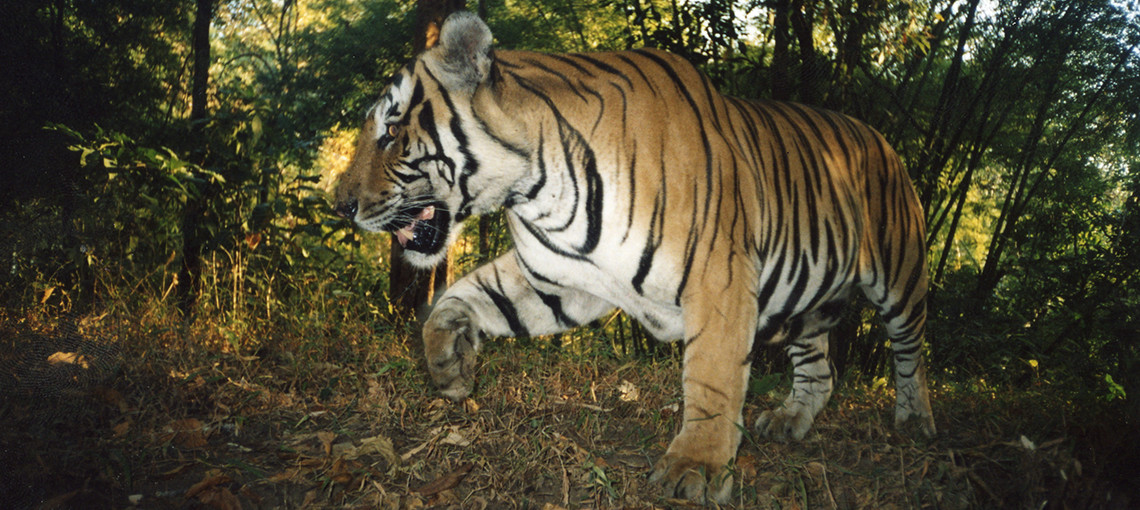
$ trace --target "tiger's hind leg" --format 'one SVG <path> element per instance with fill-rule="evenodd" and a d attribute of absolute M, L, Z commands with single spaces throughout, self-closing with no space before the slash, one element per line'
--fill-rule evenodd
<path fill-rule="evenodd" d="M 896 398 L 895 427 L 900 430 L 908 421 L 915 421 L 927 437 L 936 436 L 936 428 L 933 419 L 925 370 L 924 352 L 925 298 L 923 297 L 909 307 L 880 307 L 880 313 L 885 319 L 888 336 L 890 338 L 895 372 Z M 892 316 L 892 310 L 905 309 L 904 313 Z"/>
<path fill-rule="evenodd" d="M 792 440 L 801 441 L 810 429 L 816 416 L 826 404 L 832 393 L 834 378 L 829 356 L 828 332 L 839 322 L 848 300 L 846 295 L 841 295 L 825 303 L 811 312 L 788 319 L 775 338 L 764 341 L 779 341 L 782 336 L 789 339 L 785 349 L 793 364 L 793 388 L 781 407 L 761 413 L 754 425 L 761 436 L 781 441 Z"/>
<path fill-rule="evenodd" d="M 915 421 L 927 437 L 936 436 L 936 428 L 933 419 L 925 371 L 924 350 L 927 281 L 925 264 L 915 268 L 916 274 L 910 278 L 898 278 L 901 283 L 894 291 L 878 292 L 873 288 L 864 288 L 865 293 L 876 306 L 885 324 L 886 331 L 891 343 L 895 373 L 896 399 L 895 426 L 899 430 L 908 422 Z"/>
<path fill-rule="evenodd" d="M 828 401 L 833 388 L 833 376 L 828 355 L 828 335 L 826 331 L 810 337 L 797 339 L 786 346 L 785 350 L 793 361 L 793 387 L 785 401 L 779 408 L 763 411 L 754 426 L 762 436 L 781 441 L 792 440 L 801 441 L 810 429 L 815 417 Z"/>

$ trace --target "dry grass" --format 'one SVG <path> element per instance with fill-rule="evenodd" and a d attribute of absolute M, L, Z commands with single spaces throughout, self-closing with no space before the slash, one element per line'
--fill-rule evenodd
<path fill-rule="evenodd" d="M 659 489 L 647 483 L 647 471 L 679 426 L 679 368 L 673 359 L 641 360 L 561 352 L 540 341 L 493 341 L 484 353 L 476 395 L 461 405 L 439 398 L 431 389 L 407 329 L 372 330 L 369 325 L 352 324 L 296 333 L 240 331 L 261 336 L 254 352 L 231 352 L 233 329 L 101 318 L 60 334 L 61 327 L 25 317 L 6 317 L 0 336 L 3 399 L 0 405 L 0 492 L 12 508 L 608 508 L 687 507 L 688 503 L 661 499 Z M 803 443 L 778 445 L 747 436 L 736 461 L 737 486 L 732 506 L 739 508 L 1125 508 L 1140 499 L 1128 479 L 1138 468 L 1136 428 L 1112 429 L 1124 418 L 1108 415 L 1086 419 L 1056 391 L 988 392 L 943 388 L 935 391 L 935 413 L 942 436 L 930 442 L 892 429 L 890 392 L 850 383 L 840 390 Z M 775 403 L 782 388 L 750 398 L 745 411 L 748 420 Z M 75 356 L 47 361 L 56 351 Z"/>

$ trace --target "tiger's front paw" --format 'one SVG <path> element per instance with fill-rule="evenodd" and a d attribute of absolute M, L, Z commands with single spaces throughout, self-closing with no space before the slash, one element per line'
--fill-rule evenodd
<path fill-rule="evenodd" d="M 650 477 L 650 482 L 659 483 L 664 487 L 665 496 L 691 500 L 702 504 L 714 502 L 721 504 L 727 503 L 731 495 L 734 478 L 727 465 L 717 466 L 700 462 L 673 454 L 667 454 L 658 460 Z"/>
<path fill-rule="evenodd" d="M 722 459 L 712 458 L 719 456 L 711 453 L 717 449 L 699 442 L 687 441 L 682 435 L 675 438 L 668 451 L 656 463 L 650 477 L 650 482 L 659 483 L 663 486 L 665 496 L 686 499 L 705 504 L 714 502 L 722 504 L 727 503 L 731 495 L 734 479 L 730 470 L 731 454 Z M 696 445 L 691 448 L 685 445 Z"/>
<path fill-rule="evenodd" d="M 755 424 L 756 431 L 763 437 L 783 442 L 790 440 L 799 441 L 803 439 L 812 426 L 814 419 L 813 413 L 803 405 L 794 404 L 766 411 L 759 416 Z"/>
<path fill-rule="evenodd" d="M 462 400 L 470 394 L 474 385 L 474 372 L 476 357 L 479 347 L 479 331 L 472 326 L 469 313 L 463 305 L 435 309 L 423 328 L 423 339 L 429 372 L 434 382 L 442 394 L 456 401 Z"/>

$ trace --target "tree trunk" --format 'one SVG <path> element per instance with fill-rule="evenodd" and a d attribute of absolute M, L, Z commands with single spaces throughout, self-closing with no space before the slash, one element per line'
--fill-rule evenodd
<path fill-rule="evenodd" d="M 974 292 L 974 302 L 979 308 L 993 292 L 1001 278 L 1002 273 L 999 268 L 1003 254 L 1011 241 L 1011 237 L 1024 209 L 1024 205 L 1035 193 L 1040 179 L 1035 179 L 1033 187 L 1028 185 L 1034 169 L 1038 167 L 1035 161 L 1041 144 L 1045 142 L 1044 137 L 1047 125 L 1054 115 L 1053 111 L 1060 96 L 1060 78 L 1068 56 L 1072 50 L 1072 41 L 1063 38 L 1058 50 L 1042 48 L 1031 68 L 1036 69 L 1039 63 L 1043 62 L 1045 81 L 1042 87 L 1042 95 L 1032 117 L 1033 123 L 1020 151 L 1020 157 L 1014 168 L 1014 175 L 1003 201 L 1001 209 Z M 1070 11 L 1052 27 L 1047 39 L 1052 40 L 1061 37 L 1068 27 L 1065 23 L 1072 16 Z M 1067 141 L 1067 136 L 1057 149 L 1059 155 Z M 1049 167 L 1042 167 L 1042 172 L 1046 172 Z"/>
<path fill-rule="evenodd" d="M 800 75 L 797 89 L 799 93 L 797 101 L 818 106 L 819 100 L 817 92 L 820 82 L 827 78 L 819 70 L 819 62 L 815 55 L 813 31 L 813 4 L 804 0 L 792 0 L 791 9 L 789 13 L 791 25 L 797 40 L 800 59 Z"/>
<path fill-rule="evenodd" d="M 209 35 L 213 12 L 213 0 L 196 0 L 196 14 L 192 32 L 193 70 L 193 78 L 191 96 L 191 121 L 197 123 L 205 119 L 206 113 L 207 92 L 210 61 L 210 46 Z"/>
<path fill-rule="evenodd" d="M 413 43 L 413 51 L 417 54 L 434 44 L 439 30 L 447 16 L 456 11 L 465 10 L 466 6 L 465 0 L 419 0 L 417 4 L 416 21 Z"/>
<path fill-rule="evenodd" d="M 791 100 L 791 88 L 788 77 L 789 59 L 789 20 L 790 0 L 775 0 L 774 5 L 775 18 L 774 23 L 774 37 L 773 60 L 771 71 L 771 98 L 777 100 Z"/>
<path fill-rule="evenodd" d="M 205 243 L 202 222 L 203 217 L 208 211 L 207 198 L 211 191 L 202 188 L 195 196 L 189 197 L 182 216 L 181 227 L 183 239 L 182 254 L 182 263 L 178 276 L 178 306 L 185 320 L 192 320 L 192 314 L 199 292 L 199 279 L 203 247 Z M 191 95 L 191 139 L 197 146 L 198 157 L 194 157 L 196 164 L 204 164 L 205 148 L 204 124 L 207 116 L 207 110 L 210 57 L 210 43 L 209 36 L 213 13 L 213 0 L 196 0 L 196 14 L 192 32 L 193 71 Z"/>
<path fill-rule="evenodd" d="M 943 127 L 950 113 L 952 100 L 959 94 L 959 78 L 966 52 L 966 46 L 973 30 L 980 0 L 972 0 L 965 6 L 967 17 L 959 35 L 955 51 L 940 93 L 929 128 L 926 141 L 916 166 L 919 174 L 927 176 L 920 192 L 920 202 L 931 210 L 932 196 L 938 180 L 937 175 L 929 171 L 933 161 L 941 151 L 943 138 Z"/>

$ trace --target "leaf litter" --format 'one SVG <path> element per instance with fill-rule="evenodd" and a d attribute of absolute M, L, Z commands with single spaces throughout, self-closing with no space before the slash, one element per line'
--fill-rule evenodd
<path fill-rule="evenodd" d="M 13 468 L 0 482 L 15 507 L 150 508 L 624 508 L 690 507 L 687 503 L 662 498 L 660 490 L 647 482 L 648 471 L 680 426 L 680 372 L 676 360 L 620 361 L 603 356 L 583 358 L 531 347 L 489 345 L 481 360 L 480 383 L 471 398 L 457 404 L 438 397 L 410 350 L 361 345 L 362 355 L 306 366 L 293 357 L 267 351 L 253 364 L 239 356 L 217 356 L 203 365 L 198 358 L 147 353 L 112 378 L 99 379 L 88 391 L 66 394 L 75 401 L 68 419 L 40 420 L 41 402 L 22 393 L 4 401 L 0 442 L 10 446 L 0 459 Z M 1039 508 L 1043 506 L 1125 508 L 1140 500 L 1119 474 L 1136 461 L 1136 432 L 1111 415 L 1084 422 L 1064 400 L 1046 392 L 983 394 L 935 389 L 935 411 L 941 435 L 932 441 L 892 427 L 893 396 L 888 389 L 856 385 L 840 388 L 803 443 L 783 444 L 760 440 L 747 431 L 734 466 L 736 486 L 730 508 Z M 745 409 L 746 422 L 778 401 L 766 393 L 750 398 Z"/>

